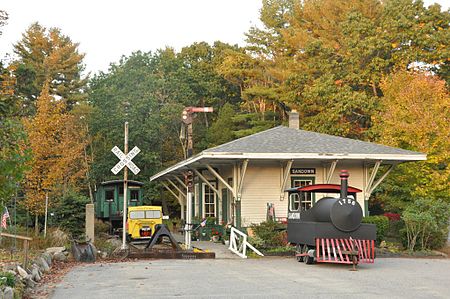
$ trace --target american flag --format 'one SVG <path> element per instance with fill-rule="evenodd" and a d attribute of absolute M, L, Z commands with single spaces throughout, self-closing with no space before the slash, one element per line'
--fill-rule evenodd
<path fill-rule="evenodd" d="M 207 221 L 206 217 L 200 224 L 201 227 L 205 227 L 207 222 Z"/>
<path fill-rule="evenodd" d="M 10 216 L 7 208 L 5 206 L 5 210 L 2 216 L 1 223 L 1 227 L 5 229 L 7 228 L 7 220 Z"/>

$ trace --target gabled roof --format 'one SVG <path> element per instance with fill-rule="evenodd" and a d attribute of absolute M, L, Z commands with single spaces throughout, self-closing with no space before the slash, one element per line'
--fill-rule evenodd
<path fill-rule="evenodd" d="M 178 163 L 152 176 L 150 180 L 154 180 L 177 171 L 183 171 L 191 167 L 199 167 L 205 163 L 217 163 L 239 159 L 270 160 L 349 160 L 382 161 L 387 164 L 394 164 L 409 161 L 417 161 L 426 160 L 426 155 L 422 153 L 346 138 L 279 126 L 235 140 L 206 150 L 196 155 Z"/>
<path fill-rule="evenodd" d="M 213 148 L 205 150 L 204 153 L 299 153 L 336 154 L 372 154 L 415 155 L 424 155 L 421 153 L 362 141 L 318 133 L 279 126 L 274 128 L 235 140 Z"/>

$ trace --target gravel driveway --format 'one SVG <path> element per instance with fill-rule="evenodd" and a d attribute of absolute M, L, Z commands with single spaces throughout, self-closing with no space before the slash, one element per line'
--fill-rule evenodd
<path fill-rule="evenodd" d="M 296 262 L 294 258 L 262 258 L 260 259 L 173 260 L 145 260 L 124 263 L 87 265 L 74 268 L 56 288 L 52 298 L 58 299 L 79 298 L 169 298 L 173 297 L 206 298 L 355 298 L 450 298 L 450 259 L 440 259 L 378 258 L 373 265 L 360 265 L 358 272 L 349 271 L 351 266 L 326 264 L 307 265 Z"/>

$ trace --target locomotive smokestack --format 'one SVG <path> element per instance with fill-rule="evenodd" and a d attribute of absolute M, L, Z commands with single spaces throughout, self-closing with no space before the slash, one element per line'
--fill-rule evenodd
<path fill-rule="evenodd" d="M 347 170 L 341 170 L 340 176 L 341 180 L 340 197 L 341 198 L 347 198 L 348 192 L 348 180 L 349 174 Z"/>

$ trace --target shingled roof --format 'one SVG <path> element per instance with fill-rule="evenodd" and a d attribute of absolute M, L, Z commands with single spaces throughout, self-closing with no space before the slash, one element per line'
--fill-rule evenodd
<path fill-rule="evenodd" d="M 235 140 L 206 150 L 196 155 L 178 163 L 152 176 L 150 180 L 154 180 L 177 171 L 182 171 L 192 167 L 200 167 L 205 163 L 221 163 L 238 159 L 271 160 L 317 160 L 321 161 L 332 160 L 349 160 L 382 161 L 383 164 L 395 164 L 410 161 L 415 161 L 426 160 L 426 155 L 422 153 L 346 138 L 279 126 L 274 128 Z"/>
<path fill-rule="evenodd" d="M 216 147 L 205 150 L 204 153 L 304 153 L 327 154 L 378 154 L 423 155 L 421 153 L 357 140 L 307 131 L 290 128 L 282 126 L 280 126 L 235 140 Z"/>

